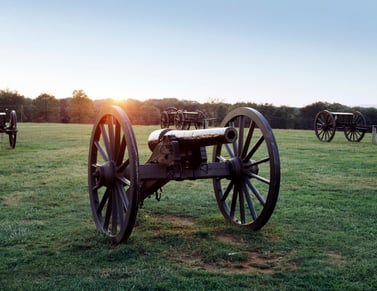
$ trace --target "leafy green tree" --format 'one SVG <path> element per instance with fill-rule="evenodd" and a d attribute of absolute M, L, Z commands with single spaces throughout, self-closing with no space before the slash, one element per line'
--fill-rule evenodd
<path fill-rule="evenodd" d="M 74 90 L 72 96 L 73 97 L 69 100 L 68 111 L 69 119 L 71 123 L 92 123 L 93 121 L 93 102 L 86 94 L 82 89 L 78 89 L 80 90 Z"/>
<path fill-rule="evenodd" d="M 317 114 L 317 113 L 321 111 L 329 108 L 329 103 L 323 102 L 317 102 L 306 106 L 300 109 L 300 113 L 299 117 L 300 123 L 299 121 L 298 128 L 301 129 L 313 129 L 314 125 L 314 121 Z"/>
<path fill-rule="evenodd" d="M 40 95 L 33 101 L 34 109 L 33 120 L 39 122 L 60 122 L 60 106 L 59 102 L 53 95 L 49 95 L 49 94 L 44 93 Z"/>
<path fill-rule="evenodd" d="M 156 107 L 155 106 L 144 102 L 140 109 L 143 113 L 142 116 L 142 124 L 147 125 L 151 125 L 158 124 L 160 123 L 161 113 L 160 115 L 160 110 Z"/>
<path fill-rule="evenodd" d="M 11 110 L 15 110 L 19 118 L 21 115 L 21 113 L 23 109 L 23 106 L 25 102 L 25 98 L 22 94 L 21 96 L 17 91 L 12 91 L 8 89 L 4 90 L 0 90 L 0 112 L 10 111 Z"/>

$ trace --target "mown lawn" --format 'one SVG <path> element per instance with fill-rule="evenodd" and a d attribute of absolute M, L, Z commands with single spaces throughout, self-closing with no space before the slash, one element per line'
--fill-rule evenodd
<path fill-rule="evenodd" d="M 262 230 L 256 233 L 225 223 L 215 201 L 211 180 L 172 182 L 164 187 L 161 202 L 148 198 L 138 214 L 137 224 L 127 244 L 114 245 L 97 231 L 91 215 L 87 187 L 87 159 L 91 125 L 43 124 L 28 124 L 20 124 L 16 150 L 8 150 L 7 135 L 0 135 L 0 289 L 57 289 L 62 290 L 93 289 L 160 290 L 185 289 L 226 290 L 230 289 L 261 290 L 371 290 L 377 289 L 377 194 L 377 146 L 371 144 L 371 135 L 367 134 L 362 143 L 349 143 L 341 132 L 337 132 L 332 143 L 322 143 L 317 140 L 313 131 L 275 130 L 280 153 L 282 178 L 279 199 L 272 218 Z M 149 133 L 158 127 L 134 126 L 142 163 L 150 156 L 146 143 Z"/>

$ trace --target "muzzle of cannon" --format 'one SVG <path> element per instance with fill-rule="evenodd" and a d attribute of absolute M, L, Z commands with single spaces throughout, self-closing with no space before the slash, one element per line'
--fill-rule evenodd
<path fill-rule="evenodd" d="M 258 230 L 266 224 L 272 214 L 277 201 L 280 183 L 280 161 L 277 145 L 269 123 L 257 110 L 245 107 L 235 109 L 228 114 L 218 128 L 191 130 L 178 130 L 162 129 L 153 131 L 148 137 L 148 146 L 152 153 L 144 165 L 139 163 L 138 149 L 133 128 L 126 114 L 120 107 L 112 106 L 101 113 L 94 124 L 90 142 L 88 162 L 88 182 L 90 202 L 94 220 L 99 230 L 112 239 L 114 243 L 126 242 L 134 226 L 138 210 L 143 204 L 144 199 L 154 194 L 159 201 L 161 188 L 170 181 L 180 181 L 200 179 L 211 179 L 218 206 L 225 219 L 236 225 L 247 226 L 253 230 Z M 212 154 L 212 161 L 207 156 L 207 152 Z"/>

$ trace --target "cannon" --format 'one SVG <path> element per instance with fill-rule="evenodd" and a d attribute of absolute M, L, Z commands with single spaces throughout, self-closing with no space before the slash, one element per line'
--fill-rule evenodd
<path fill-rule="evenodd" d="M 185 110 L 178 110 L 174 107 L 170 107 L 165 110 L 161 112 L 161 123 L 160 121 L 161 128 L 169 128 L 170 125 L 174 125 L 176 129 L 183 129 L 188 130 L 193 123 L 196 129 L 205 128 L 207 127 L 207 119 L 202 111 L 192 111 L 192 112 Z"/>
<path fill-rule="evenodd" d="M 0 112 L 0 133 L 5 133 L 8 135 L 9 139 L 9 144 L 10 148 L 14 149 L 16 145 L 17 129 L 17 118 L 16 111 L 12 110 L 9 114 L 8 123 L 7 120 L 7 112 Z"/>
<path fill-rule="evenodd" d="M 156 130 L 149 135 L 148 144 L 151 155 L 144 165 L 139 163 L 138 149 L 133 128 L 126 114 L 120 107 L 113 106 L 101 112 L 93 126 L 89 147 L 88 164 L 88 185 L 90 204 L 96 227 L 116 244 L 127 241 L 133 229 L 138 211 L 146 198 L 156 195 L 158 201 L 161 197 L 160 189 L 170 181 L 180 181 L 198 179 L 211 179 L 217 204 L 225 220 L 240 226 L 246 226 L 252 230 L 258 230 L 266 224 L 272 214 L 277 201 L 280 183 L 280 162 L 278 149 L 272 129 L 264 116 L 254 109 L 245 107 L 235 109 L 226 116 L 219 128 L 210 128 L 184 131 L 165 128 Z M 212 160 L 208 161 L 207 152 L 209 146 L 212 150 Z"/>
<path fill-rule="evenodd" d="M 323 142 L 330 142 L 333 138 L 335 134 L 336 128 L 343 129 L 346 139 L 351 142 L 360 142 L 363 138 L 367 129 L 366 120 L 362 113 L 358 111 L 352 113 L 344 112 L 331 112 L 327 110 L 324 110 L 317 113 L 314 123 L 314 127 L 315 133 L 318 139 Z"/>

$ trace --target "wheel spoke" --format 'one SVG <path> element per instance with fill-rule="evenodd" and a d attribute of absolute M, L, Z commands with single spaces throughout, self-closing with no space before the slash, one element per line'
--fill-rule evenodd
<path fill-rule="evenodd" d="M 119 122 L 116 119 L 115 122 L 115 127 L 114 144 L 114 152 L 115 150 L 114 158 L 116 162 L 118 161 L 119 157 L 121 154 L 120 150 L 121 144 L 121 130 Z"/>
<path fill-rule="evenodd" d="M 104 160 L 105 161 L 109 161 L 109 158 L 107 154 L 101 145 L 98 141 L 95 141 L 94 143 L 96 147 L 100 153 L 102 157 Z"/>
<path fill-rule="evenodd" d="M 101 214 L 104 207 L 109 198 L 109 190 L 110 192 L 109 188 L 107 188 L 102 198 L 97 210 L 97 214 L 99 215 Z"/>
<path fill-rule="evenodd" d="M 248 186 L 251 190 L 257 199 L 258 199 L 262 206 L 265 206 L 265 200 L 258 190 L 256 188 L 251 182 L 248 178 L 246 181 L 246 182 Z"/>
<path fill-rule="evenodd" d="M 114 130 L 114 118 L 111 116 L 110 120 L 108 122 L 108 134 L 110 146 L 109 147 L 110 150 L 109 153 L 111 160 L 114 160 L 115 158 L 116 148 L 115 150 L 116 144 Z"/>
<path fill-rule="evenodd" d="M 221 199 L 223 201 L 225 201 L 227 198 L 229 194 L 233 187 L 234 183 L 233 181 L 230 181 Z"/>
<path fill-rule="evenodd" d="M 107 155 L 108 153 L 108 157 L 107 159 L 108 161 L 111 157 L 112 159 L 111 152 L 111 147 L 109 139 L 108 134 L 106 131 L 105 127 L 103 123 L 101 123 L 100 126 L 101 131 L 104 144 L 105 144 Z"/>
<path fill-rule="evenodd" d="M 250 212 L 251 215 L 254 221 L 257 217 L 257 215 L 251 198 L 250 193 L 246 186 L 245 187 L 245 183 L 243 183 L 243 191 L 245 195 L 246 199 Z M 246 178 L 246 183 L 249 182 L 248 178 L 247 180 Z"/>
<path fill-rule="evenodd" d="M 252 173 L 251 172 L 251 176 L 256 179 L 260 181 L 269 185 L 270 184 L 270 180 L 267 179 L 256 174 Z"/>
<path fill-rule="evenodd" d="M 119 174 L 116 178 L 125 185 L 130 186 L 130 180 L 129 180 L 123 176 L 119 176 Z"/>
<path fill-rule="evenodd" d="M 230 147 L 229 144 L 226 144 L 224 145 L 227 151 L 231 158 L 233 158 L 235 156 L 234 153 Z"/>
<path fill-rule="evenodd" d="M 122 195 L 123 197 L 123 187 L 119 187 L 118 183 L 117 182 L 116 189 L 116 205 L 118 216 L 118 221 L 120 229 L 122 229 L 124 225 L 124 211 Z"/>
<path fill-rule="evenodd" d="M 262 144 L 264 140 L 264 136 L 261 136 L 257 142 L 245 158 L 244 161 L 247 161 L 251 159 L 251 158 L 254 154 L 259 148 L 261 144 Z"/>
<path fill-rule="evenodd" d="M 239 190 L 239 207 L 241 223 L 244 224 L 245 224 L 246 221 L 245 216 L 244 199 L 244 192 L 242 188 L 243 188 L 242 186 Z M 243 184 L 242 185 L 243 187 Z"/>
<path fill-rule="evenodd" d="M 241 152 L 242 154 L 243 149 L 244 135 L 244 125 L 245 119 L 244 121 L 244 116 L 241 116 L 239 122 L 238 142 L 238 147 L 237 156 L 239 156 Z"/>
<path fill-rule="evenodd" d="M 221 162 L 225 162 L 227 160 L 222 156 L 220 155 L 216 157 L 217 160 Z"/>
<path fill-rule="evenodd" d="M 236 205 L 237 203 L 237 198 L 239 190 L 238 191 L 238 187 L 236 184 L 233 190 L 233 193 L 231 206 L 230 213 L 230 217 L 234 218 Z"/>
<path fill-rule="evenodd" d="M 117 196 L 116 189 L 113 189 L 112 194 L 112 201 L 111 205 L 112 211 L 112 234 L 116 234 L 117 232 L 118 213 L 117 208 L 118 201 L 117 200 Z"/>
<path fill-rule="evenodd" d="M 249 149 L 250 143 L 254 132 L 255 126 L 256 125 L 254 121 L 251 121 L 250 126 L 248 132 L 247 138 L 246 139 L 245 144 L 242 151 L 241 158 L 244 158 L 246 154 L 248 149 Z"/>
<path fill-rule="evenodd" d="M 233 147 L 233 151 L 232 154 L 229 146 L 229 144 L 225 144 L 226 148 L 227 148 L 228 152 L 232 158 L 233 157 L 238 156 L 237 141 L 237 139 L 232 142 Z M 233 121 L 229 123 L 229 126 L 235 127 L 235 122 Z"/>
<path fill-rule="evenodd" d="M 127 213 L 129 205 L 129 200 L 126 192 L 121 184 L 117 183 L 117 187 L 120 199 L 121 199 L 121 204 L 123 208 Z"/>
<path fill-rule="evenodd" d="M 129 159 L 125 160 L 117 169 L 117 172 L 122 173 L 123 173 L 129 164 L 130 160 L 129 162 Z"/>
<path fill-rule="evenodd" d="M 107 206 L 105 217 L 104 225 L 104 229 L 108 231 L 109 227 L 110 219 L 112 212 L 112 203 L 113 197 L 112 192 L 113 191 L 109 190 L 109 196 Z"/>
<path fill-rule="evenodd" d="M 261 164 L 269 161 L 270 159 L 271 158 L 267 157 L 266 158 L 253 162 L 252 166 L 253 164 L 253 166 Z"/>
<path fill-rule="evenodd" d="M 118 155 L 117 156 L 116 161 L 116 165 L 120 165 L 123 161 L 124 155 L 125 155 L 126 145 L 126 141 L 124 136 L 123 135 L 121 142 L 121 144 L 120 144 L 118 149 L 117 150 Z"/>

